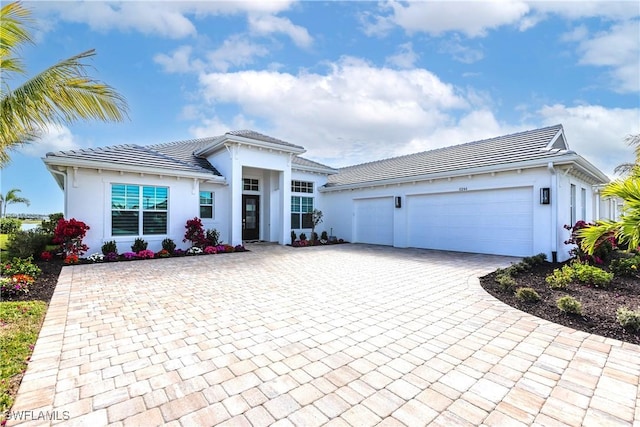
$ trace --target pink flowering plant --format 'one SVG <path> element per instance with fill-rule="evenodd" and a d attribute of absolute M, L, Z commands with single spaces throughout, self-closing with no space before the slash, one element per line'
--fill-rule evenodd
<path fill-rule="evenodd" d="M 31 276 L 24 274 L 16 274 L 9 277 L 4 277 L 0 278 L 0 295 L 3 297 L 14 297 L 23 294 L 27 294 L 29 291 L 29 286 L 34 283 L 35 279 Z"/>
<path fill-rule="evenodd" d="M 580 230 L 593 226 L 595 224 L 580 220 L 573 225 L 566 225 L 563 227 L 571 232 L 570 237 L 564 243 L 568 245 L 575 245 L 569 252 L 572 256 L 585 263 L 599 265 L 608 264 L 611 260 L 612 251 L 617 248 L 617 244 L 614 234 L 610 233 L 602 238 L 598 243 L 595 248 L 592 256 L 583 250 L 582 245 L 583 238 L 580 234 Z"/>
<path fill-rule="evenodd" d="M 207 254 L 216 254 L 217 252 L 217 251 L 216 247 L 212 246 L 207 246 L 206 248 L 205 246 L 204 253 Z"/>
<path fill-rule="evenodd" d="M 140 259 L 152 259 L 155 257 L 155 253 L 153 251 L 146 249 L 144 250 L 139 251 L 136 253 L 136 257 Z"/>
<path fill-rule="evenodd" d="M 59 244 L 65 255 L 69 255 L 72 254 L 78 256 L 82 255 L 88 250 L 88 246 L 82 241 L 90 227 L 83 222 L 79 221 L 74 218 L 67 220 L 61 218 L 58 222 L 54 231 L 54 235 L 53 242 Z"/>

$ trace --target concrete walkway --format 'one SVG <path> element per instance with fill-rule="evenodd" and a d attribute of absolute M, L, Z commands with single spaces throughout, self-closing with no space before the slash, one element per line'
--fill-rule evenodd
<path fill-rule="evenodd" d="M 303 426 L 432 425 L 436 426 L 521 425 L 621 426 L 640 423 L 639 395 L 640 347 L 580 332 L 544 321 L 508 307 L 490 296 L 480 287 L 477 277 L 518 260 L 512 258 L 357 245 L 305 248 L 253 245 L 249 253 L 69 267 L 64 267 L 33 355 L 13 409 L 14 415 L 41 420 L 22 424 L 181 426 L 229 425 L 238 426 L 289 425 Z"/>

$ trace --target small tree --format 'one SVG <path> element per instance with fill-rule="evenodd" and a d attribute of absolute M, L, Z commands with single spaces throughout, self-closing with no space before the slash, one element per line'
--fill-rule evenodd
<path fill-rule="evenodd" d="M 60 219 L 55 229 L 53 242 L 60 244 L 61 248 L 66 256 L 71 255 L 79 256 L 84 254 L 89 248 L 82 241 L 90 227 L 83 222 L 73 218 L 69 220 Z"/>
<path fill-rule="evenodd" d="M 313 243 L 315 243 L 316 237 L 317 239 L 317 234 L 315 233 L 315 229 L 323 220 L 323 212 L 317 209 L 314 209 L 311 214 L 312 226 L 312 232 L 311 234 Z"/>
<path fill-rule="evenodd" d="M 192 246 L 203 248 L 206 244 L 206 234 L 204 229 L 200 218 L 194 217 L 193 219 L 187 220 L 185 227 L 186 231 L 184 237 L 183 242 L 190 241 L 192 242 Z"/>

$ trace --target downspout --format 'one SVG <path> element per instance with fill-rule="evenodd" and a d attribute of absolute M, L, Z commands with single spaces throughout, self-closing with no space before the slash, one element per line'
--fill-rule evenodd
<path fill-rule="evenodd" d="M 55 174 L 62 176 L 63 180 L 64 205 L 64 211 L 63 213 L 66 218 L 67 214 L 67 191 L 66 193 L 67 187 L 67 174 L 63 172 L 55 170 L 49 166 L 47 166 L 47 170 L 48 169 L 50 173 Z"/>
<path fill-rule="evenodd" d="M 553 162 L 549 162 L 547 167 L 551 175 L 551 221 L 552 225 L 551 234 L 551 246 L 552 262 L 556 263 L 558 258 L 557 257 L 558 228 L 557 224 L 558 210 L 558 185 L 556 171 Z"/>

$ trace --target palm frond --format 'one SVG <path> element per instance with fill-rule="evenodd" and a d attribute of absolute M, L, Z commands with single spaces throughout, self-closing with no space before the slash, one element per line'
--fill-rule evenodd
<path fill-rule="evenodd" d="M 103 121 L 122 121 L 127 115 L 127 105 L 125 99 L 110 86 L 88 77 L 87 71 L 88 65 L 82 61 L 95 55 L 95 50 L 90 50 L 59 62 L 3 96 L 0 100 L 0 144 L 4 147 L 22 143 L 25 136 L 33 135 L 34 131 L 45 128 L 51 123 L 69 123 L 82 119 L 95 119 Z"/>

